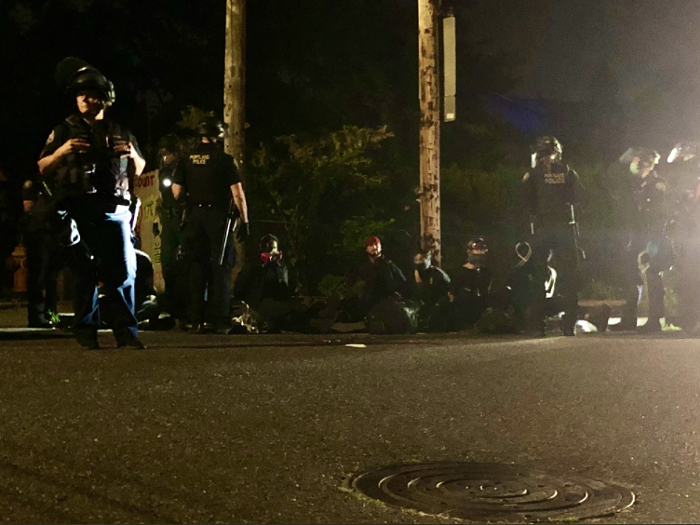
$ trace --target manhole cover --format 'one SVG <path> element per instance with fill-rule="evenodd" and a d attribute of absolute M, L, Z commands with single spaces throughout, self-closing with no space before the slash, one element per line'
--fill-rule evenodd
<path fill-rule="evenodd" d="M 634 503 L 635 495 L 622 486 L 593 480 L 563 477 L 509 465 L 454 462 L 441 463 L 414 464 L 389 467 L 358 475 L 352 482 L 354 488 L 368 496 L 386 503 L 427 513 L 484 522 L 507 521 L 527 522 L 576 520 L 613 514 L 629 507 Z"/>

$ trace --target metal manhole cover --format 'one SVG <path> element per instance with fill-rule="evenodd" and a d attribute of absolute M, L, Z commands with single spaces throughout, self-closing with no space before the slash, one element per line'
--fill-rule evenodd
<path fill-rule="evenodd" d="M 355 477 L 352 482 L 354 488 L 368 496 L 391 505 L 417 510 L 425 513 L 484 522 L 511 522 L 572 521 L 614 514 L 631 506 L 635 500 L 635 494 L 621 486 L 593 480 L 563 477 L 509 465 L 456 462 L 400 465 L 372 471 Z"/>

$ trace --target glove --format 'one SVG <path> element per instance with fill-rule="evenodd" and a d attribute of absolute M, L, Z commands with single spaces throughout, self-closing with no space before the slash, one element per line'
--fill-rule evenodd
<path fill-rule="evenodd" d="M 250 234 L 250 224 L 248 223 L 242 223 L 237 231 L 236 236 L 238 242 L 242 243 L 246 241 Z"/>

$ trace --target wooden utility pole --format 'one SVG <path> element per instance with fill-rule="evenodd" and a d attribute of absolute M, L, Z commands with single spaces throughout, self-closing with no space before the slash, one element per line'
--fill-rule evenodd
<path fill-rule="evenodd" d="M 229 127 L 224 143 L 224 148 L 227 153 L 232 156 L 242 180 L 244 176 L 245 130 L 245 0 L 226 0 L 226 21 L 224 91 L 224 123 Z M 236 264 L 231 271 L 231 283 L 233 283 L 245 264 L 245 246 L 234 237 L 237 255 Z"/>
<path fill-rule="evenodd" d="M 420 183 L 421 245 L 422 249 L 432 251 L 434 261 L 439 263 L 441 259 L 440 202 L 440 126 L 441 122 L 440 99 L 439 45 L 439 0 L 418 0 L 419 46 L 419 95 L 421 115 L 420 132 Z"/>
<path fill-rule="evenodd" d="M 225 151 L 233 157 L 239 170 L 242 171 L 244 159 L 245 141 L 245 0 L 226 0 L 226 30 L 225 53 L 224 106 L 224 121 L 228 128 L 228 132 L 224 145 Z"/>

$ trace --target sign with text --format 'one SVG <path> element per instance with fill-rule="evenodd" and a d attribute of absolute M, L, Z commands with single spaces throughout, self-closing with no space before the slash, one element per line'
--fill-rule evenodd
<path fill-rule="evenodd" d="M 161 200 L 158 169 L 134 178 L 134 193 L 139 198 L 141 205 L 135 228 L 136 234 L 141 238 L 141 250 L 150 256 L 154 269 L 154 284 L 158 293 L 163 293 L 165 288 L 161 262 L 161 241 L 159 233 L 161 231 L 160 218 L 158 214 L 159 204 Z"/>

